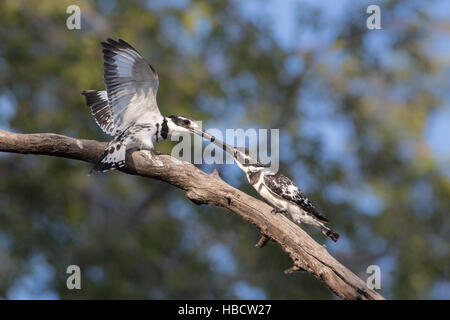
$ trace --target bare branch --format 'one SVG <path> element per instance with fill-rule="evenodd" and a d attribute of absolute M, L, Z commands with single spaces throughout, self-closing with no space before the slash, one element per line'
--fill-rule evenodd
<path fill-rule="evenodd" d="M 324 247 L 316 242 L 297 225 L 284 216 L 271 213 L 272 208 L 267 204 L 248 195 L 232 187 L 222 180 L 216 171 L 208 175 L 190 163 L 184 162 L 167 155 L 157 155 L 153 154 L 151 160 L 148 151 L 137 151 L 127 153 L 127 164 L 121 171 L 130 174 L 161 180 L 186 191 L 186 196 L 196 204 L 206 204 L 225 208 L 241 217 L 258 228 L 265 235 L 280 245 L 293 261 L 293 267 L 287 270 L 288 273 L 300 270 L 305 270 L 324 282 L 326 286 L 343 299 L 385 299 L 379 294 L 373 290 L 367 288 L 365 282 L 331 256 Z M 98 141 L 77 139 L 51 133 L 35 134 L 18 134 L 0 130 L 0 151 L 27 154 L 38 154 L 63 157 L 95 163 L 107 144 Z"/>

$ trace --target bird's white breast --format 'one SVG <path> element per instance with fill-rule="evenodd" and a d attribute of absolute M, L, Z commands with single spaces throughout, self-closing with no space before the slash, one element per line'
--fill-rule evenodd
<path fill-rule="evenodd" d="M 273 194 L 267 187 L 264 182 L 265 173 L 262 173 L 258 181 L 254 186 L 254 187 L 263 198 L 276 207 L 280 209 L 287 209 L 288 203 L 288 202 L 281 198 Z"/>

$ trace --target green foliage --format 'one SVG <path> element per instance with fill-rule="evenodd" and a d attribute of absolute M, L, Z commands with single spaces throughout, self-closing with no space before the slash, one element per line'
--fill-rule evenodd
<path fill-rule="evenodd" d="M 0 96 L 13 97 L 14 113 L 7 123 L 9 129 L 20 132 L 54 132 L 82 138 L 106 140 L 92 119 L 80 93 L 84 90 L 104 88 L 100 41 L 108 37 L 123 38 L 133 44 L 158 69 L 160 80 L 158 102 L 163 115 L 178 114 L 201 120 L 207 129 L 209 121 L 232 128 L 244 127 L 281 128 L 281 171 L 292 176 L 329 218 L 334 229 L 344 235 L 340 245 L 328 244 L 328 250 L 363 279 L 368 265 L 382 264 L 382 294 L 392 298 L 430 298 L 432 286 L 441 281 L 448 281 L 450 182 L 435 161 L 423 136 L 429 115 L 443 105 L 441 61 L 435 58 L 425 49 L 435 27 L 423 7 L 411 7 L 413 19 L 403 19 L 398 10 L 409 5 L 404 1 L 392 1 L 383 8 L 383 31 L 365 30 L 365 9 L 356 5 L 335 30 L 335 36 L 328 46 L 319 46 L 303 47 L 292 38 L 292 47 L 280 45 L 268 19 L 247 19 L 237 1 L 183 1 L 181 6 L 159 5 L 147 6 L 146 1 L 27 1 L 8 0 L 0 2 Z M 259 234 L 249 224 L 221 209 L 195 206 L 179 190 L 159 182 L 114 172 L 88 177 L 89 165 L 61 158 L 0 154 L 0 297 L 8 297 L 24 276 L 32 272 L 35 257 L 42 257 L 52 276 L 45 287 L 61 298 L 240 298 L 234 289 L 241 280 L 262 290 L 269 299 L 329 299 L 334 296 L 317 280 L 306 274 L 284 275 L 281 271 L 291 266 L 290 258 L 272 243 L 262 250 L 253 248 Z M 329 26 L 319 12 L 305 4 L 298 13 L 296 32 L 317 32 Z M 337 141 L 343 151 L 336 157 L 317 133 L 334 131 L 336 123 L 344 123 L 348 133 L 346 141 Z M 233 268 L 221 268 L 207 252 L 218 243 L 230 249 Z M 66 266 L 78 264 L 83 271 L 82 291 L 66 289 Z M 82 29 L 74 32 L 66 28 L 66 7 L 77 3 L 82 9 Z M 365 189 L 383 204 L 368 215 L 361 211 L 358 201 Z M 255 195 L 244 179 L 228 168 L 219 167 L 225 180 L 237 181 L 238 188 Z M 391 38 L 381 51 L 371 50 L 366 44 L 376 32 Z M 170 152 L 171 142 L 157 146 L 160 151 Z M 287 63 L 293 61 L 303 66 L 297 73 Z M 310 228 L 305 228 L 320 242 L 325 238 Z"/>

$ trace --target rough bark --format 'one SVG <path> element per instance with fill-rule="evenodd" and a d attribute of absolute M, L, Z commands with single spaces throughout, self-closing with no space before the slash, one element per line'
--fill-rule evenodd
<path fill-rule="evenodd" d="M 168 155 L 150 155 L 149 151 L 136 151 L 127 153 L 127 164 L 121 171 L 127 173 L 164 181 L 186 191 L 186 196 L 196 204 L 206 204 L 225 208 L 241 217 L 258 228 L 262 233 L 278 244 L 289 255 L 293 262 L 293 266 L 284 272 L 289 273 L 300 271 L 306 271 L 322 281 L 330 290 L 343 299 L 385 299 L 379 294 L 373 290 L 367 288 L 366 283 L 331 256 L 324 247 L 316 242 L 297 225 L 282 215 L 271 213 L 272 208 L 265 203 L 252 197 L 229 185 L 221 179 L 216 171 L 208 175 L 190 163 L 181 161 Z M 0 151 L 27 154 L 37 154 L 62 157 L 95 163 L 105 148 L 106 143 L 90 140 L 76 139 L 51 133 L 33 134 L 19 134 L 0 130 Z"/>

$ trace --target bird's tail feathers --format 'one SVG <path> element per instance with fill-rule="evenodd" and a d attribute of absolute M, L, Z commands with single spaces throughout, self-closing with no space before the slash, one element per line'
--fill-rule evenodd
<path fill-rule="evenodd" d="M 322 233 L 331 239 L 335 242 L 337 242 L 340 236 L 338 233 L 325 226 L 322 225 L 321 228 Z"/>
<path fill-rule="evenodd" d="M 120 141 L 115 141 L 113 140 L 108 146 L 90 173 L 97 171 L 98 172 L 105 172 L 116 169 L 121 168 L 125 166 L 126 148 Z"/>

